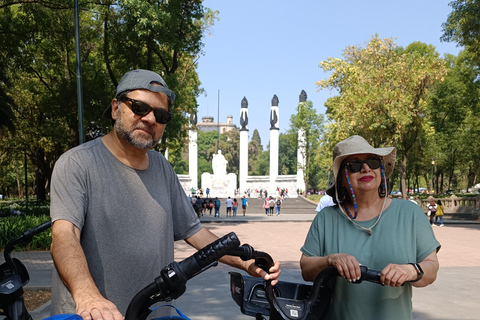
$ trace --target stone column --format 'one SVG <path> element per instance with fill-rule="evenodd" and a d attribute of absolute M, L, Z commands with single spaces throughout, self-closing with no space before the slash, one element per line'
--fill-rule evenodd
<path fill-rule="evenodd" d="M 277 178 L 278 174 L 278 170 L 279 146 L 279 110 L 278 105 L 279 101 L 278 97 L 274 94 L 272 101 L 270 112 L 270 167 L 270 173 L 269 177 L 270 179 L 269 194 L 274 195 L 277 187 L 275 182 Z"/>
<path fill-rule="evenodd" d="M 198 186 L 198 147 L 197 143 L 198 133 L 196 128 L 197 118 L 197 114 L 190 114 L 189 141 L 189 175 L 192 181 L 192 187 L 197 188 Z"/>
<path fill-rule="evenodd" d="M 240 151 L 239 153 L 240 157 L 239 162 L 239 182 L 240 194 L 243 194 L 247 188 L 248 166 L 248 100 L 244 97 L 241 102 L 240 119 Z"/>
<path fill-rule="evenodd" d="M 301 127 L 298 131 L 298 136 L 297 159 L 297 188 L 301 190 L 305 191 L 304 171 L 306 163 L 306 131 Z M 299 107 L 301 109 L 306 102 L 307 96 L 306 92 L 302 89 L 299 99 L 300 104 Z"/>

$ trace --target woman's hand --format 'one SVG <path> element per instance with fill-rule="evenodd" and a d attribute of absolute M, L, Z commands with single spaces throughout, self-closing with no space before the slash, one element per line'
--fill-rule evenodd
<path fill-rule="evenodd" d="M 342 253 L 337 253 L 339 254 L 334 254 L 327 256 L 328 260 L 328 264 L 335 267 L 338 271 L 340 276 L 344 278 L 350 282 L 355 282 L 360 279 L 361 275 L 360 264 L 354 256 L 348 254 Z"/>
<path fill-rule="evenodd" d="M 393 264 L 389 264 L 382 270 L 381 275 L 381 281 L 383 285 L 394 287 L 398 287 L 402 285 L 407 281 L 413 281 L 417 279 L 417 273 L 412 265 L 409 264 L 405 265 Z"/>

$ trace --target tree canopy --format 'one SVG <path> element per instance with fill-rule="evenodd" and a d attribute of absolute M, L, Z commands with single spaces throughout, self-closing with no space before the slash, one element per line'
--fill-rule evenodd
<path fill-rule="evenodd" d="M 406 189 L 405 185 L 408 154 L 420 136 L 431 134 L 428 99 L 430 87 L 443 80 L 446 73 L 445 63 L 431 45 L 415 42 L 403 49 L 397 46 L 391 38 L 381 39 L 375 34 L 364 48 L 349 45 L 343 52 L 344 59 L 336 58 L 329 58 L 325 61 L 320 62 L 320 67 L 326 72 L 332 72 L 328 78 L 317 82 L 319 89 L 335 90 L 338 95 L 328 99 L 326 104 L 329 121 L 327 137 L 330 142 L 335 143 L 353 134 L 361 135 L 374 146 L 395 146 L 398 151 L 397 167 L 400 173 L 402 190 Z"/>
<path fill-rule="evenodd" d="M 447 18 L 446 22 L 442 24 L 443 34 L 441 38 L 442 41 L 451 42 L 457 42 L 459 46 L 463 46 L 471 53 L 473 58 L 476 62 L 477 66 L 480 66 L 480 0 L 456 0 L 449 3 L 452 8 L 452 11 Z"/>
<path fill-rule="evenodd" d="M 62 0 L 38 1 L 18 0 L 0 2 L 0 111 L 2 115 L 0 127 L 0 162 L 7 162 L 16 155 L 26 153 L 35 168 L 39 199 L 44 199 L 53 166 L 57 158 L 66 150 L 77 145 L 79 140 L 77 106 L 75 41 L 73 0 Z M 196 63 L 203 47 L 202 36 L 215 20 L 218 13 L 203 7 L 201 0 L 148 1 L 138 0 L 96 0 L 87 2 L 80 1 L 80 32 L 84 112 L 84 123 L 88 126 L 97 124 L 109 131 L 112 123 L 102 118 L 102 114 L 114 96 L 116 84 L 125 72 L 138 68 L 153 70 L 162 75 L 177 97 L 173 110 L 174 116 L 166 128 L 159 149 L 177 150 L 183 148 L 188 132 L 188 118 L 184 115 L 196 112 L 196 98 L 201 89 L 196 69 Z M 16 127 L 16 133 L 3 129 Z"/>

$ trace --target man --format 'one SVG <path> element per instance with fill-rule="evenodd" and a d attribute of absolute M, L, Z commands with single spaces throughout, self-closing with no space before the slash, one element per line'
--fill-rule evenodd
<path fill-rule="evenodd" d="M 51 252 L 56 268 L 52 281 L 52 314 L 77 313 L 85 320 L 121 320 L 132 297 L 157 276 L 162 268 L 174 260 L 173 241 L 183 239 L 198 250 L 218 238 L 202 226 L 170 165 L 162 155 L 150 149 L 158 143 L 170 118 L 175 95 L 158 74 L 147 70 L 135 70 L 125 74 L 118 85 L 116 95 L 104 114 L 114 122 L 114 129 L 100 139 L 96 139 L 67 151 L 56 163 L 52 177 L 51 204 L 51 215 L 53 223 Z M 244 262 L 234 257 L 223 257 L 222 262 L 241 268 L 251 274 L 273 279 L 276 283 L 280 272 L 278 261 L 269 275 L 254 266 L 251 261 Z"/>
<path fill-rule="evenodd" d="M 315 211 L 318 213 L 325 207 L 334 206 L 335 204 L 332 197 L 326 194 L 321 197 L 319 202 L 317 206 Z"/>
<path fill-rule="evenodd" d="M 242 198 L 242 202 L 243 216 L 245 216 L 247 205 L 248 207 L 248 202 L 245 196 L 245 194 Z"/>
<path fill-rule="evenodd" d="M 232 214 L 232 211 L 233 201 L 230 196 L 226 199 L 226 215 L 227 217 Z"/>
<path fill-rule="evenodd" d="M 215 204 L 215 215 L 213 216 L 218 217 L 220 216 L 220 211 L 221 203 L 217 196 L 215 199 L 214 206 Z"/>

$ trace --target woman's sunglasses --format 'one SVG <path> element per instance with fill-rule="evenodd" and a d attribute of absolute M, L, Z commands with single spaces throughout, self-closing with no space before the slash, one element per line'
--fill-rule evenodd
<path fill-rule="evenodd" d="M 345 166 L 348 170 L 348 171 L 352 173 L 356 173 L 362 170 L 364 162 L 368 165 L 370 169 L 374 170 L 379 168 L 382 162 L 382 157 L 375 157 L 373 158 L 369 158 L 365 160 L 354 160 L 345 164 Z"/>
<path fill-rule="evenodd" d="M 123 97 L 119 102 L 128 101 L 132 103 L 130 107 L 132 111 L 135 115 L 141 116 L 143 117 L 147 115 L 152 111 L 153 111 L 156 121 L 161 124 L 166 124 L 170 121 L 172 117 L 172 113 L 169 112 L 163 109 L 154 109 L 149 105 L 141 101 L 135 100 L 127 97 Z"/>

